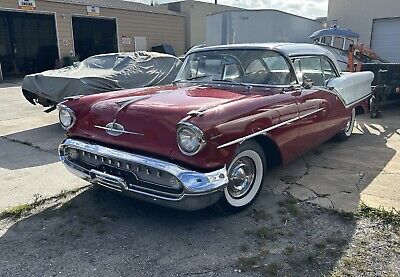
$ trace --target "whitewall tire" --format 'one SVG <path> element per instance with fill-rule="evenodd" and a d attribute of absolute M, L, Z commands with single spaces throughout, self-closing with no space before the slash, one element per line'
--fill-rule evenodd
<path fill-rule="evenodd" d="M 356 111 L 354 107 L 351 112 L 351 114 L 350 118 L 347 123 L 344 129 L 336 136 L 337 140 L 342 141 L 344 141 L 348 139 L 352 134 L 355 125 Z"/>
<path fill-rule="evenodd" d="M 228 171 L 229 182 L 225 188 L 222 197 L 215 207 L 219 211 L 226 213 L 227 212 L 237 212 L 246 208 L 252 204 L 258 196 L 260 192 L 267 166 L 266 165 L 266 160 L 264 152 L 260 145 L 253 141 L 249 141 L 244 143 L 238 147 L 237 153 L 233 160 L 229 166 Z"/>

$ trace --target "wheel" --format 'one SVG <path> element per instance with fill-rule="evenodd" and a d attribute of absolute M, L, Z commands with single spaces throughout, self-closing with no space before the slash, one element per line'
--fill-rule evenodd
<path fill-rule="evenodd" d="M 249 141 L 240 145 L 233 160 L 228 169 L 228 176 L 229 182 L 223 191 L 223 195 L 219 201 L 214 207 L 214 209 L 221 213 L 235 213 L 245 209 L 253 203 L 259 195 L 267 167 L 266 158 L 263 150 L 257 142 Z"/>
<path fill-rule="evenodd" d="M 355 122 L 356 112 L 354 107 L 351 112 L 351 116 L 345 127 L 341 132 L 336 135 L 336 139 L 339 141 L 344 141 L 348 139 L 352 134 L 354 128 Z"/>

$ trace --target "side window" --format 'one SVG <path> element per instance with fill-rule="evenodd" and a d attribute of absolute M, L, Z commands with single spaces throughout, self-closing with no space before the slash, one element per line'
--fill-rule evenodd
<path fill-rule="evenodd" d="M 239 77 L 240 76 L 240 72 L 238 66 L 235 64 L 227 64 L 229 65 L 225 65 L 223 77 L 224 81 L 226 79 L 234 79 Z"/>
<path fill-rule="evenodd" d="M 324 58 L 322 58 L 321 61 L 322 68 L 324 76 L 324 78 L 325 82 L 330 79 L 338 77 L 337 76 L 335 72 L 335 71 L 330 62 Z"/>
<path fill-rule="evenodd" d="M 327 37 L 323 37 L 321 41 L 322 43 L 330 46 L 332 41 L 332 37 L 328 36 Z"/>
<path fill-rule="evenodd" d="M 303 80 L 308 79 L 312 80 L 315 86 L 324 86 L 324 78 L 323 73 L 321 67 L 321 59 L 318 57 L 306 57 L 298 59 L 298 65 L 296 60 L 295 62 L 295 68 L 297 72 L 302 74 L 303 76 Z"/>
<path fill-rule="evenodd" d="M 256 59 L 258 60 L 253 60 L 248 66 L 246 69 L 246 73 L 254 73 L 260 71 L 265 71 L 267 70 L 263 65 L 260 60 Z"/>
<path fill-rule="evenodd" d="M 337 48 L 341 49 L 343 48 L 344 38 L 340 37 L 335 37 L 334 39 L 333 46 Z"/>

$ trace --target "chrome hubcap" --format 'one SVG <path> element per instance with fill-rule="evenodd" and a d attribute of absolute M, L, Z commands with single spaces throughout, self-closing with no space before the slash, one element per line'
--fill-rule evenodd
<path fill-rule="evenodd" d="M 256 171 L 254 162 L 249 157 L 244 157 L 237 160 L 232 166 L 229 172 L 229 182 L 227 188 L 229 194 L 234 198 L 241 198 L 245 196 L 250 190 L 254 182 L 255 176 Z"/>

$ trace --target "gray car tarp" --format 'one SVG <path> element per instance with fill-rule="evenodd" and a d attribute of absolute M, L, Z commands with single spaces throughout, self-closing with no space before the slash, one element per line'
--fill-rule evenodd
<path fill-rule="evenodd" d="M 173 82 L 181 66 L 181 61 L 176 57 L 165 54 L 141 51 L 137 52 L 105 54 L 93 56 L 73 66 L 68 67 L 56 70 L 51 70 L 36 74 L 27 75 L 24 79 L 22 88 L 41 97 L 48 99 L 54 102 L 59 103 L 63 101 L 65 97 L 80 95 L 86 95 L 118 90 L 153 86 L 169 84 Z"/>

